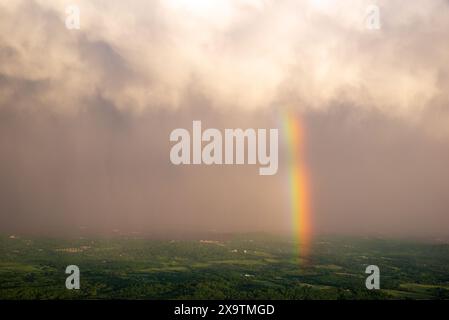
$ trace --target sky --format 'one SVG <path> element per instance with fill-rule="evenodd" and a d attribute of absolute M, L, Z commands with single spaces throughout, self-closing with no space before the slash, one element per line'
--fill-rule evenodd
<path fill-rule="evenodd" d="M 204 232 L 292 232 L 292 218 L 289 208 L 287 147 L 281 140 L 279 170 L 275 176 L 258 176 L 258 166 L 175 166 L 170 163 L 170 132 L 176 128 L 191 128 L 193 120 L 201 120 L 205 128 L 281 128 L 284 112 L 294 113 L 303 119 L 306 136 L 304 153 L 310 178 L 313 234 L 329 233 L 398 236 L 448 236 L 449 229 L 449 2 L 441 0 L 340 1 L 322 0 L 262 0 L 70 1 L 0 1 L 0 232 L 53 234 L 83 231 L 96 233 L 114 230 L 159 235 L 174 235 Z M 71 3 L 80 8 L 80 29 L 68 30 L 65 24 L 66 8 Z M 380 29 L 367 29 L 367 8 L 373 4 L 379 7 Z"/>

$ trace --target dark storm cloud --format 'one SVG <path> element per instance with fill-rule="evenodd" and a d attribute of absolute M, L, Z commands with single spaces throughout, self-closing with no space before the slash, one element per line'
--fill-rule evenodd
<path fill-rule="evenodd" d="M 3 108 L 0 145 L 3 154 L 0 167 L 1 223 L 3 231 L 67 232 L 76 231 L 83 225 L 92 231 L 110 232 L 113 228 L 125 231 L 142 231 L 149 234 L 208 231 L 288 231 L 292 220 L 288 206 L 288 181 L 284 145 L 281 149 L 280 171 L 274 177 L 258 176 L 256 166 L 191 166 L 173 166 L 169 161 L 169 133 L 175 127 L 191 128 L 191 120 L 201 118 L 205 127 L 277 127 L 275 113 L 236 115 L 218 112 L 205 106 L 175 113 L 160 111 L 149 111 L 138 116 L 119 111 L 111 103 L 98 98 L 87 111 L 76 116 L 57 116 L 53 114 L 25 115 Z M 403 234 L 427 235 L 447 233 L 449 198 L 449 175 L 447 168 L 449 153 L 445 143 L 422 134 L 416 128 L 388 118 L 378 113 L 361 112 L 353 108 L 340 106 L 328 114 L 310 113 L 305 115 L 308 139 L 306 152 L 312 185 L 313 220 L 317 233 L 330 232 L 376 234 Z"/>
<path fill-rule="evenodd" d="M 314 114 L 307 117 L 309 130 L 308 153 L 313 179 L 314 201 L 317 223 L 325 231 L 338 230 L 345 233 L 412 234 L 439 235 L 447 233 L 449 198 L 449 172 L 446 167 L 449 162 L 449 149 L 446 141 L 436 140 L 416 127 L 384 116 L 378 112 L 366 113 L 356 109 L 339 106 L 329 114 Z"/>
<path fill-rule="evenodd" d="M 333 1 L 215 1 L 203 6 L 185 7 L 187 2 L 174 1 L 79 1 L 82 15 L 80 31 L 69 31 L 64 26 L 64 2 L 16 1 L 0 4 L 0 192 L 0 232 L 71 233 L 81 229 L 101 232 L 137 230 L 156 235 L 202 232 L 206 230 L 229 231 L 290 231 L 293 220 L 289 211 L 288 171 L 284 138 L 280 150 L 280 167 L 277 176 L 258 176 L 257 166 L 173 166 L 169 161 L 169 132 L 176 128 L 191 128 L 192 120 L 201 120 L 204 127 L 229 128 L 281 128 L 281 116 L 286 108 L 304 117 L 307 136 L 305 149 L 312 187 L 313 224 L 316 232 L 403 235 L 426 235 L 447 234 L 449 230 L 449 177 L 448 48 L 449 7 L 447 1 L 418 2 L 380 1 L 382 29 L 375 32 L 367 31 L 363 24 L 366 1 L 348 1 L 337 7 Z"/>

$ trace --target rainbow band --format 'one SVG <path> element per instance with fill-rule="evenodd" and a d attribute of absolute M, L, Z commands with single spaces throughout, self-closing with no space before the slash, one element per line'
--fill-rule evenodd
<path fill-rule="evenodd" d="M 305 142 L 304 131 L 300 118 L 292 114 L 284 116 L 284 128 L 287 138 L 289 154 L 289 174 L 291 211 L 293 219 L 293 232 L 298 243 L 299 257 L 305 258 L 309 255 L 311 238 L 311 224 L 310 217 L 311 213 L 310 206 L 310 193 L 309 182 L 307 174 L 307 170 L 304 159 L 304 146 Z"/>

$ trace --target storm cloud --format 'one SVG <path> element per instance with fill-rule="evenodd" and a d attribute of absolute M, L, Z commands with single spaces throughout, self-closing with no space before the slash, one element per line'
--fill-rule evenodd
<path fill-rule="evenodd" d="M 257 166 L 173 166 L 169 160 L 169 133 L 176 128 L 191 128 L 192 120 L 201 120 L 205 127 L 224 128 L 282 128 L 282 114 L 287 110 L 303 118 L 306 131 L 305 155 L 311 180 L 314 233 L 410 235 L 446 235 L 449 231 L 449 45 L 449 3 L 445 1 L 379 1 L 381 30 L 368 30 L 365 25 L 367 1 L 248 1 L 200 1 L 194 6 L 185 1 L 163 1 L 77 1 L 81 14 L 81 30 L 69 30 L 64 26 L 66 1 L 17 1 L 0 4 L 0 202 L 0 230 L 4 232 L 64 233 L 71 229 L 108 232 L 115 229 L 156 234 L 211 231 L 257 231 L 290 232 L 292 219 L 289 210 L 288 172 L 285 141 L 281 141 L 279 173 L 271 177 L 257 175 Z"/>

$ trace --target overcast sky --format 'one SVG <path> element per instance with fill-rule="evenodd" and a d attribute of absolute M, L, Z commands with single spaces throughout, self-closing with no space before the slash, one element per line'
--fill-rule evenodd
<path fill-rule="evenodd" d="M 305 154 L 312 190 L 312 218 L 315 233 L 370 234 L 420 236 L 449 235 L 449 20 L 449 1 L 402 0 L 374 1 L 380 8 L 380 30 L 366 29 L 366 9 L 372 1 L 289 0 L 176 1 L 23 1 L 0 2 L 0 232 L 64 233 L 71 229 L 107 232 L 113 229 L 144 232 L 149 234 L 250 231 L 289 232 L 292 221 L 289 204 L 286 150 L 281 138 L 279 172 L 274 176 L 258 176 L 258 166 L 173 166 L 169 160 L 171 130 L 181 127 L 191 128 L 192 120 L 202 120 L 203 127 L 230 128 L 281 128 L 281 114 L 288 110 L 303 118 L 306 132 Z M 80 30 L 69 30 L 65 27 L 66 5 L 73 3 L 80 7 Z"/>

